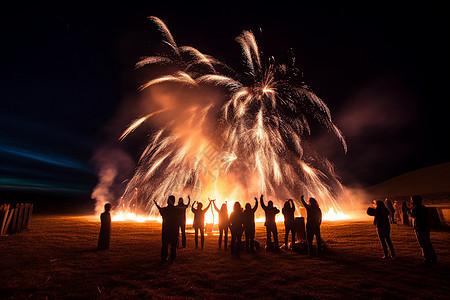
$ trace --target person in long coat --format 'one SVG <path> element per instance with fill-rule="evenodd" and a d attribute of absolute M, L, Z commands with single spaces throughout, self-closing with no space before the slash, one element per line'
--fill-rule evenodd
<path fill-rule="evenodd" d="M 321 238 L 320 227 L 322 220 L 322 213 L 317 201 L 313 198 L 309 199 L 310 205 L 305 202 L 303 194 L 300 199 L 302 203 L 306 209 L 307 213 L 307 217 L 306 230 L 308 247 L 310 256 L 314 254 L 313 246 L 313 242 L 314 236 L 316 237 L 317 249 L 317 254 L 320 255 L 322 254 L 322 249 L 324 246 L 323 242 Z"/>
<path fill-rule="evenodd" d="M 295 207 L 294 203 L 292 199 L 290 199 L 286 201 L 282 210 L 282 214 L 284 215 L 285 233 L 285 250 L 288 250 L 288 242 L 289 232 L 291 232 L 292 238 L 292 247 L 294 247 L 295 243 L 295 220 L 294 222 Z"/>
<path fill-rule="evenodd" d="M 240 203 L 236 201 L 233 207 L 233 211 L 230 215 L 229 221 L 229 225 L 231 234 L 231 253 L 234 254 L 239 255 L 240 250 L 241 246 L 241 242 L 243 231 L 243 226 L 244 220 L 243 211 Z"/>
<path fill-rule="evenodd" d="M 105 211 L 100 215 L 101 225 L 98 241 L 98 250 L 109 250 L 110 248 L 111 225 L 111 217 L 110 213 L 111 207 L 112 207 L 110 203 L 106 203 L 104 206 Z"/>
<path fill-rule="evenodd" d="M 215 209 L 219 216 L 219 241 L 218 239 L 219 249 L 221 249 L 223 239 L 224 249 L 227 250 L 228 236 L 229 217 L 228 216 L 227 204 L 225 201 L 222 205 L 220 209 L 218 209 L 215 203 L 215 199 L 211 200 Z"/>
<path fill-rule="evenodd" d="M 255 235 L 255 213 L 258 207 L 258 200 L 255 196 L 255 204 L 253 208 L 252 208 L 250 203 L 246 203 L 245 209 L 243 213 L 244 222 L 245 240 L 245 248 L 247 252 L 253 252 L 255 249 L 255 245 L 254 241 Z"/>

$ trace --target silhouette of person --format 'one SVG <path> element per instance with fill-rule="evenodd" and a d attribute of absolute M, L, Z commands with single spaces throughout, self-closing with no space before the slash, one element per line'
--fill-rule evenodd
<path fill-rule="evenodd" d="M 289 232 L 291 232 L 292 238 L 292 248 L 295 244 L 295 225 L 294 221 L 295 207 L 294 203 L 292 199 L 290 199 L 286 201 L 282 210 L 282 214 L 284 215 L 285 233 L 285 250 L 288 250 L 288 242 Z"/>
<path fill-rule="evenodd" d="M 98 250 L 109 250 L 110 246 L 111 226 L 111 217 L 110 213 L 111 207 L 112 207 L 110 203 L 106 203 L 104 206 L 105 211 L 100 215 L 101 225 L 98 241 Z"/>
<path fill-rule="evenodd" d="M 402 224 L 405 225 L 410 225 L 409 221 L 409 217 L 408 213 L 409 209 L 408 205 L 406 201 L 403 201 L 401 209 L 402 209 Z"/>
<path fill-rule="evenodd" d="M 166 207 L 160 207 L 154 199 L 154 202 L 160 213 L 162 217 L 162 241 L 161 256 L 161 260 L 164 264 L 167 260 L 168 254 L 168 250 L 169 244 L 171 249 L 170 256 L 170 263 L 174 262 L 176 258 L 176 251 L 178 239 L 179 223 L 180 217 L 184 210 L 174 205 L 175 201 L 175 196 L 171 195 L 168 198 Z"/>
<path fill-rule="evenodd" d="M 219 245 L 219 249 L 221 249 L 222 241 L 223 238 L 224 249 L 227 250 L 228 236 L 228 230 L 229 222 L 228 217 L 227 202 L 223 203 L 220 209 L 218 209 L 215 203 L 215 199 L 211 200 L 215 209 L 219 215 L 219 242 L 218 240 Z"/>
<path fill-rule="evenodd" d="M 322 220 L 322 213 L 320 208 L 317 202 L 313 197 L 309 199 L 310 204 L 306 204 L 303 194 L 301 197 L 301 201 L 305 208 L 306 208 L 307 214 L 306 232 L 307 236 L 307 242 L 310 256 L 314 254 L 313 242 L 314 236 L 316 237 L 317 249 L 317 253 L 319 256 L 322 254 L 323 242 L 321 238 L 320 227 Z"/>
<path fill-rule="evenodd" d="M 413 207 L 408 213 L 414 220 L 413 224 L 417 240 L 422 250 L 422 254 L 424 258 L 423 264 L 427 265 L 436 264 L 437 262 L 437 257 L 430 238 L 430 226 L 429 215 L 428 210 L 426 206 L 422 205 L 422 197 L 417 195 L 410 196 L 411 203 Z"/>
<path fill-rule="evenodd" d="M 384 254 L 383 259 L 394 258 L 395 256 L 394 248 L 390 236 L 390 219 L 389 221 L 390 211 L 386 207 L 383 201 L 376 201 L 375 208 L 371 207 L 367 208 L 367 214 L 374 217 L 374 224 L 377 228 L 377 232 L 381 243 Z M 388 251 L 388 246 L 390 251 L 390 257 Z"/>
<path fill-rule="evenodd" d="M 245 248 L 247 252 L 254 252 L 255 248 L 254 240 L 255 236 L 255 213 L 258 207 L 258 200 L 255 196 L 255 204 L 253 208 L 251 207 L 250 203 L 245 204 L 245 209 L 243 213 L 243 220 L 245 235 Z"/>
<path fill-rule="evenodd" d="M 397 222 L 401 222 L 402 218 L 401 220 L 401 205 L 397 202 L 399 201 L 394 201 L 394 204 L 393 205 L 395 213 L 394 214 L 394 220 L 397 224 Z"/>
<path fill-rule="evenodd" d="M 180 196 L 177 206 L 180 209 L 182 209 L 182 212 L 180 216 L 179 224 L 179 228 L 181 232 L 182 244 L 182 248 L 186 248 L 186 235 L 185 231 L 186 225 L 186 209 L 189 207 L 190 203 L 190 198 L 188 194 L 188 203 L 184 205 L 184 200 Z"/>
<path fill-rule="evenodd" d="M 266 220 L 264 225 L 266 226 L 266 233 L 267 239 L 266 237 L 267 250 L 273 250 L 278 251 L 279 249 L 278 239 L 277 232 L 277 228 L 276 224 L 275 217 L 280 211 L 279 209 L 273 206 L 273 202 L 272 201 L 268 201 L 268 205 L 267 206 L 264 204 L 263 195 L 261 195 L 260 200 L 261 206 L 263 209 L 265 213 Z M 273 235 L 273 243 L 271 239 L 271 238 Z"/>
<path fill-rule="evenodd" d="M 198 235 L 200 230 L 201 240 L 201 249 L 203 249 L 204 245 L 204 226 L 205 214 L 209 208 L 211 204 L 211 200 L 210 199 L 208 206 L 204 209 L 202 209 L 203 205 L 202 203 L 195 201 L 192 205 L 191 209 L 194 214 L 194 218 L 193 225 L 195 232 L 195 247 L 197 250 L 198 246 Z M 197 208 L 194 208 L 195 203 L 197 203 Z"/>
<path fill-rule="evenodd" d="M 391 201 L 387 198 L 385 198 L 385 202 L 384 203 L 389 212 L 389 217 L 388 217 L 391 224 L 395 224 L 395 210 L 393 206 Z"/>
<path fill-rule="evenodd" d="M 236 201 L 233 206 L 233 210 L 230 215 L 229 221 L 229 225 L 231 234 L 231 254 L 234 254 L 239 255 L 240 250 L 241 246 L 241 242 L 243 231 L 243 221 L 244 223 L 243 217 L 244 219 L 242 208 L 240 203 Z"/>

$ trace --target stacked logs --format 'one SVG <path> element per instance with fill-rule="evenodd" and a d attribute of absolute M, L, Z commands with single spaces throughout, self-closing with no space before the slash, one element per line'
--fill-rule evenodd
<path fill-rule="evenodd" d="M 18 233 L 28 229 L 29 225 L 30 225 L 33 208 L 33 204 L 27 203 L 20 203 L 16 204 L 15 208 L 10 209 L 10 204 L 6 204 L 0 205 L 0 236 L 4 236 L 8 234 Z"/>

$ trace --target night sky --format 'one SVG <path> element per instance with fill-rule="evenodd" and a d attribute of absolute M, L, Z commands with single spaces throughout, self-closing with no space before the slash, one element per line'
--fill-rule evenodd
<path fill-rule="evenodd" d="M 334 122 L 342 131 L 348 143 L 348 153 L 344 154 L 337 139 L 330 135 L 313 133 L 313 144 L 335 164 L 337 173 L 346 185 L 371 185 L 411 170 L 450 161 L 448 120 L 449 46 L 449 22 L 443 7 L 430 1 L 425 3 L 359 2 L 276 1 L 269 5 L 228 2 L 195 4 L 186 0 L 183 5 L 172 2 L 156 3 L 152 1 L 139 2 L 127 1 L 122 3 L 89 1 L 1 1 L 1 9 L 0 136 L 0 189 L 89 195 L 97 181 L 92 156 L 104 145 L 117 143 L 117 135 L 126 123 L 114 121 L 121 103 L 136 93 L 137 86 L 134 65 L 140 58 L 151 53 L 155 33 L 146 17 L 155 15 L 165 21 L 179 45 L 190 45 L 237 68 L 241 66 L 241 54 L 235 38 L 244 30 L 253 30 L 265 57 L 273 56 L 283 62 L 291 48 L 296 58 L 296 66 L 302 70 L 306 81 L 330 108 Z"/>

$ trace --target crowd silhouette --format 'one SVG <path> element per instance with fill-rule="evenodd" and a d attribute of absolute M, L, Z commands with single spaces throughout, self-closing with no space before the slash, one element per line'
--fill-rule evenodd
<path fill-rule="evenodd" d="M 194 216 L 193 223 L 195 248 L 198 249 L 198 239 L 200 234 L 200 247 L 204 249 L 205 239 L 205 215 L 212 204 L 219 217 L 218 223 L 219 231 L 218 248 L 227 250 L 228 242 L 228 229 L 230 229 L 231 237 L 230 248 L 232 255 L 239 255 L 242 250 L 252 254 L 261 243 L 255 240 L 255 214 L 260 204 L 265 214 L 266 240 L 266 251 L 280 251 L 277 228 L 276 215 L 281 212 L 270 199 L 265 205 L 263 194 L 259 200 L 255 197 L 254 207 L 249 203 L 245 203 L 245 210 L 237 200 L 234 204 L 232 212 L 228 215 L 227 201 L 223 203 L 219 209 L 216 205 L 215 199 L 209 199 L 209 204 L 204 208 L 202 202 L 194 201 L 191 206 L 191 210 Z M 374 217 L 373 225 L 375 225 L 383 253 L 382 259 L 394 259 L 396 255 L 390 233 L 392 224 L 400 223 L 408 226 L 411 219 L 417 241 L 421 249 L 424 260 L 423 264 L 427 266 L 437 264 L 437 257 L 430 238 L 430 222 L 428 210 L 422 203 L 422 198 L 417 195 L 412 195 L 409 204 L 404 200 L 401 205 L 396 200 L 393 205 L 387 197 L 383 200 L 373 200 L 373 205 L 367 209 L 367 214 Z M 161 261 L 173 263 L 176 258 L 178 248 L 186 248 L 186 211 L 191 202 L 189 195 L 187 205 L 181 196 L 175 206 L 175 196 L 170 195 L 167 200 L 167 206 L 161 208 L 155 200 L 154 203 L 162 217 L 162 232 Z M 301 222 L 304 231 L 306 228 L 306 242 L 307 252 L 312 256 L 321 256 L 326 247 L 321 237 L 320 227 L 322 222 L 322 213 L 316 199 L 311 197 L 308 204 L 303 195 L 299 198 L 306 211 L 306 226 Z M 297 225 L 295 215 L 296 209 L 293 199 L 287 199 L 284 204 L 282 210 L 285 225 L 284 250 L 298 250 L 299 243 L 296 243 Z M 111 217 L 110 212 L 112 207 L 110 203 L 106 203 L 104 207 L 105 211 L 100 215 L 101 225 L 97 250 L 109 250 L 111 233 Z M 241 241 L 245 234 L 245 244 Z M 289 245 L 289 234 L 291 234 L 291 242 Z M 312 244 L 315 236 L 316 245 Z M 179 240 L 181 235 L 181 246 Z"/>

